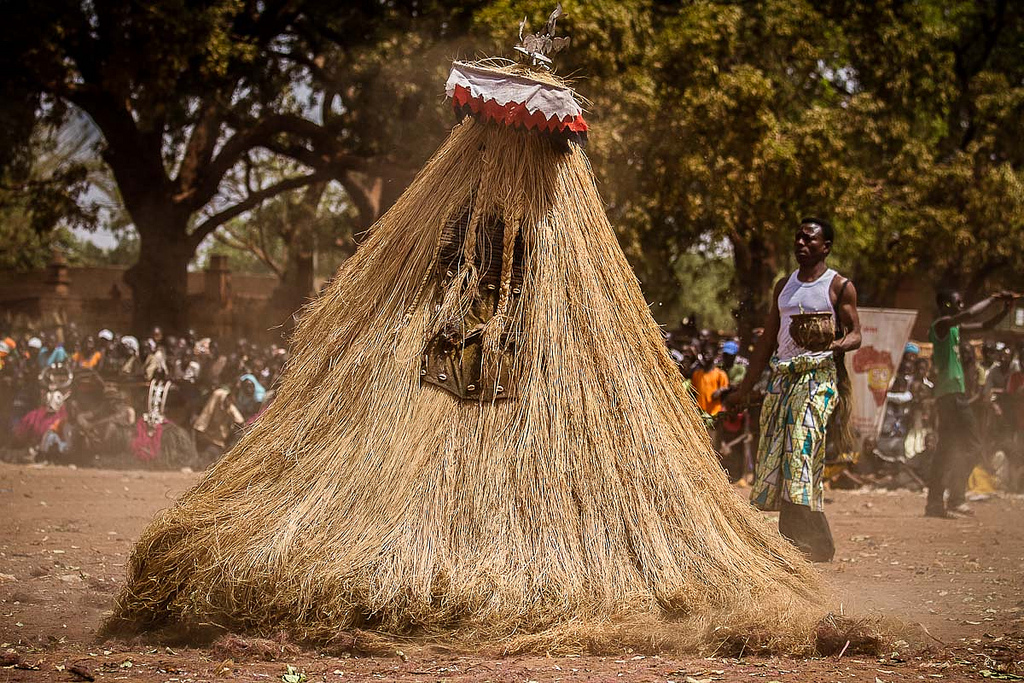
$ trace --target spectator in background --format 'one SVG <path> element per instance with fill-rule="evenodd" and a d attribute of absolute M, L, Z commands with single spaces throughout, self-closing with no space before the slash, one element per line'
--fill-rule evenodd
<path fill-rule="evenodd" d="M 976 421 L 968 403 L 963 363 L 960 354 L 961 331 L 966 334 L 991 329 L 1007 315 L 1014 299 L 1012 294 L 1004 292 L 989 297 L 966 309 L 960 293 L 954 290 L 939 291 L 936 300 L 939 312 L 929 331 L 929 338 L 933 345 L 933 359 L 936 376 L 934 392 L 938 413 L 939 441 L 928 482 L 928 493 L 925 515 L 931 517 L 951 517 L 950 511 L 966 514 L 971 512 L 965 501 L 967 481 L 980 453 L 980 439 Z M 944 499 L 948 490 L 949 500 Z"/>
<path fill-rule="evenodd" d="M 211 459 L 228 448 L 233 444 L 237 429 L 244 425 L 245 419 L 236 406 L 231 389 L 220 386 L 211 393 L 199 415 L 194 419 L 193 426 L 196 436 L 197 448 L 207 459 Z"/>
<path fill-rule="evenodd" d="M 987 377 L 987 374 L 998 361 L 998 354 L 997 343 L 993 340 L 985 340 L 982 346 L 982 356 L 980 364 L 983 373 L 982 380 L 983 385 Z"/>
<path fill-rule="evenodd" d="M 717 443 L 721 461 L 729 476 L 731 482 L 735 483 L 743 479 L 747 466 L 748 456 L 746 443 L 741 441 L 747 422 L 747 411 L 742 411 L 725 416 L 717 425 Z M 729 388 L 738 386 L 745 378 L 747 369 L 745 359 L 738 359 L 739 345 L 736 341 L 726 340 L 722 346 L 721 369 L 727 374 Z M 735 443 L 744 443 L 738 448 Z"/>
<path fill-rule="evenodd" d="M 76 367 L 87 369 L 99 370 L 101 362 L 104 354 L 97 348 L 96 339 L 90 335 L 86 337 L 81 350 L 77 351 L 72 354 L 72 359 Z"/>
<path fill-rule="evenodd" d="M 155 350 L 156 348 L 164 346 L 164 336 L 162 330 L 159 326 L 153 326 L 150 337 L 146 340 L 147 346 Z M 152 345 L 148 343 L 152 341 Z"/>
<path fill-rule="evenodd" d="M 1011 372 L 1007 382 L 1006 389 L 1007 405 L 1013 409 L 1010 418 L 1019 439 L 1024 433 L 1024 342 L 1019 348 L 1014 368 Z"/>
<path fill-rule="evenodd" d="M 904 351 L 899 366 L 896 371 L 890 391 L 896 394 L 901 394 L 909 391 L 909 387 L 915 370 L 915 365 L 919 351 L 919 347 L 912 342 L 908 342 L 905 346 Z"/>
<path fill-rule="evenodd" d="M 66 362 L 69 357 L 61 343 L 52 340 L 52 336 L 44 334 L 42 337 L 41 347 L 37 356 L 40 370 L 42 370 L 53 365 Z"/>
<path fill-rule="evenodd" d="M 982 392 L 984 400 L 989 403 L 996 403 L 997 395 L 1004 391 L 1010 378 L 1013 355 L 1011 348 L 1000 342 L 996 348 L 995 362 L 987 373 L 983 383 Z"/>
<path fill-rule="evenodd" d="M 37 336 L 34 336 L 29 338 L 26 344 L 26 360 L 32 362 L 37 366 L 42 367 L 42 362 L 40 357 L 43 345 L 41 338 Z"/>
<path fill-rule="evenodd" d="M 3 370 L 9 356 L 16 354 L 16 347 L 11 338 L 6 338 L 0 342 L 0 370 Z"/>
<path fill-rule="evenodd" d="M 721 367 L 725 372 L 728 378 L 730 386 L 737 386 L 742 382 L 745 377 L 747 369 L 746 363 L 738 361 L 739 345 L 736 341 L 728 340 L 722 346 L 722 360 Z"/>
<path fill-rule="evenodd" d="M 683 379 L 683 383 L 684 391 L 689 395 L 693 396 L 692 375 L 694 365 L 696 360 L 696 356 L 691 345 L 683 345 L 680 351 L 674 348 L 669 348 L 670 356 L 676 364 Z"/>
<path fill-rule="evenodd" d="M 198 382 L 201 371 L 201 366 L 199 361 L 191 347 L 185 346 L 178 350 L 174 363 L 175 368 L 174 377 L 176 381 L 193 384 Z"/>
<path fill-rule="evenodd" d="M 982 407 L 980 418 L 980 424 L 989 436 L 998 439 L 1012 429 L 1012 421 L 1008 420 L 1005 409 L 1005 403 L 1006 391 L 1013 373 L 1012 368 L 1013 353 L 1011 348 L 1000 342 L 997 346 L 997 353 L 996 362 L 987 374 L 984 384 L 979 393 Z"/>
<path fill-rule="evenodd" d="M 120 352 L 119 356 L 120 360 L 118 371 L 120 378 L 124 379 L 136 377 L 142 372 L 142 362 L 140 358 L 140 346 L 137 338 L 130 335 L 124 335 L 120 341 Z"/>
<path fill-rule="evenodd" d="M 204 384 L 209 387 L 215 387 L 223 383 L 222 378 L 228 363 L 228 357 L 220 352 L 220 348 L 218 344 L 215 340 L 209 340 L 208 347 L 208 363 L 204 364 L 201 378 Z"/>
<path fill-rule="evenodd" d="M 713 353 L 703 352 L 699 358 L 700 365 L 693 373 L 691 379 L 698 406 L 706 413 L 713 416 L 721 412 L 723 408 L 721 400 L 729 386 L 729 378 L 725 371 L 715 365 L 715 358 Z"/>
<path fill-rule="evenodd" d="M 910 401 L 907 405 L 907 435 L 905 439 L 905 456 L 908 461 L 925 452 L 928 446 L 928 436 L 932 429 L 931 411 L 933 383 L 928 379 L 930 364 L 928 359 L 918 357 L 916 352 L 917 346 L 913 345 L 915 352 L 912 357 L 911 372 L 905 379 L 906 386 L 905 391 L 911 395 Z"/>
<path fill-rule="evenodd" d="M 935 386 L 932 380 L 932 370 L 931 361 L 927 358 L 918 358 L 914 364 L 914 371 L 911 377 L 911 390 L 914 391 L 914 385 L 918 385 L 923 390 L 931 391 Z"/>
<path fill-rule="evenodd" d="M 97 369 L 107 378 L 115 378 L 119 367 L 119 344 L 111 330 L 104 328 L 99 331 L 96 335 L 98 349 L 102 354 L 102 358 Z"/>
<path fill-rule="evenodd" d="M 907 342 L 904 349 L 903 359 L 901 363 L 901 368 L 905 363 L 906 365 L 908 375 L 912 370 L 920 355 L 920 348 L 915 342 Z"/>
<path fill-rule="evenodd" d="M 255 419 L 273 398 L 273 385 L 287 361 L 287 349 L 273 344 L 264 345 L 242 340 L 227 347 L 236 351 L 229 357 L 220 351 L 216 339 L 200 338 L 191 330 L 181 337 L 167 336 L 156 326 L 144 344 L 131 335 L 120 336 L 107 327 L 91 335 L 68 324 L 61 335 L 49 331 L 34 336 L 26 332 L 15 338 L 0 333 L 0 438 L 39 454 L 44 437 L 49 455 L 65 461 L 93 462 L 93 454 L 112 455 L 123 449 L 127 455 L 135 449 L 133 437 L 145 389 L 141 380 L 161 379 L 173 382 L 166 408 L 168 418 L 178 424 L 194 426 L 208 463 L 220 455 L 221 450 L 231 444 L 236 434 L 234 427 Z M 56 399 L 67 398 L 72 368 L 92 368 L 102 373 L 101 383 L 81 372 L 87 384 L 63 405 Z M 41 400 L 40 381 L 47 390 L 45 404 Z M 67 344 L 56 343 L 63 337 Z"/>
<path fill-rule="evenodd" d="M 965 340 L 961 342 L 960 351 L 964 372 L 965 394 L 973 407 L 981 397 L 981 392 L 987 374 L 981 367 L 977 360 L 977 356 L 971 343 Z"/>
<path fill-rule="evenodd" d="M 241 376 L 239 380 L 239 389 L 236 395 L 236 404 L 243 417 L 247 420 L 258 413 L 264 401 L 266 392 L 263 386 L 252 373 L 246 373 Z"/>
<path fill-rule="evenodd" d="M 703 352 L 705 350 L 713 347 L 716 342 L 714 333 L 709 329 L 705 328 L 700 330 L 697 339 L 699 350 Z"/>

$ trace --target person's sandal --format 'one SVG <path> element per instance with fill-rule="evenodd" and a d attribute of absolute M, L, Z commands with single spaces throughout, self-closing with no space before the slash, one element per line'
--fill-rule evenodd
<path fill-rule="evenodd" d="M 957 515 L 958 516 L 974 516 L 975 512 L 973 508 L 965 502 L 949 508 L 947 514 Z"/>

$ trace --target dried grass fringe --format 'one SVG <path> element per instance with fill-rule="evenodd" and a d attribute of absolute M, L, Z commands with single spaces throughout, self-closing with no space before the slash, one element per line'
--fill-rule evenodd
<path fill-rule="evenodd" d="M 107 633 L 195 621 L 266 636 L 284 629 L 297 639 L 328 643 L 348 630 L 365 629 L 389 638 L 407 635 L 471 644 L 500 643 L 507 651 L 596 649 L 639 640 L 667 650 L 713 650 L 728 634 L 749 633 L 754 649 L 806 653 L 823 614 L 821 580 L 792 547 L 730 487 L 610 226 L 583 151 L 560 152 L 540 136 L 466 120 L 453 133 L 302 318 L 276 400 L 228 454 L 144 532 L 130 559 L 128 579 Z M 419 380 L 419 356 L 429 335 L 457 318 L 474 276 L 467 257 L 461 284 L 444 293 L 432 276 L 442 226 L 473 197 L 479 211 L 502 212 L 507 221 L 505 254 L 521 233 L 525 256 L 523 292 L 510 305 L 506 290 L 510 263 L 502 265 L 502 313 L 494 323 L 515 340 L 519 398 L 489 404 L 462 401 Z"/>

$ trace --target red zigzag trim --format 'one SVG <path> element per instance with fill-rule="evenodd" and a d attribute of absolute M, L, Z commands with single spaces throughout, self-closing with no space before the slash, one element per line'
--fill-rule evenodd
<path fill-rule="evenodd" d="M 510 126 L 522 126 L 528 129 L 535 129 L 550 133 L 567 131 L 579 134 L 586 134 L 588 126 L 582 115 L 564 117 L 561 121 L 553 116 L 548 118 L 539 110 L 531 114 L 524 104 L 511 101 L 504 105 L 500 105 L 493 99 L 486 100 L 482 97 L 474 97 L 468 89 L 461 85 L 456 85 L 453 94 L 453 104 L 456 109 L 467 107 L 475 115 L 486 120 L 490 120 Z"/>

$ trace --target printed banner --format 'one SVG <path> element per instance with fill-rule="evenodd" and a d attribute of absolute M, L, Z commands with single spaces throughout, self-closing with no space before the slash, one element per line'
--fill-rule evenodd
<path fill-rule="evenodd" d="M 877 438 L 883 420 L 886 396 L 902 357 L 903 352 L 917 315 L 917 311 L 897 309 L 858 308 L 863 338 L 861 348 L 851 354 L 847 354 L 845 361 L 852 383 L 852 398 L 853 408 L 851 418 L 852 425 L 859 433 L 861 438 Z"/>

